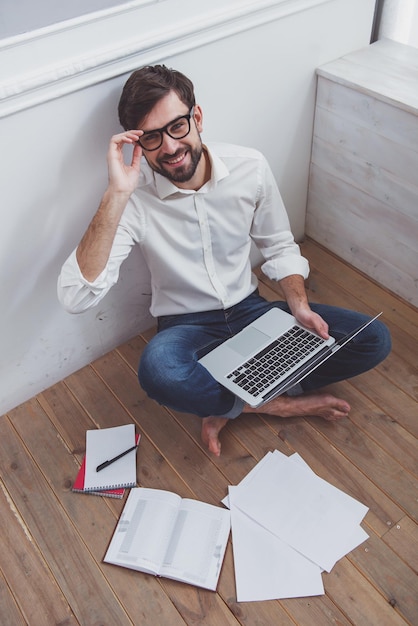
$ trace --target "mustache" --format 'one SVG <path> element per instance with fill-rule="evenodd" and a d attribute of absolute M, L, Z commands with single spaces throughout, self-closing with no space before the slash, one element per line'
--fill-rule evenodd
<path fill-rule="evenodd" d="M 168 153 L 166 154 L 160 155 L 158 158 L 158 162 L 165 162 L 163 161 L 174 159 L 185 153 L 185 150 L 183 149 L 178 149 L 175 153 L 169 154 Z"/>

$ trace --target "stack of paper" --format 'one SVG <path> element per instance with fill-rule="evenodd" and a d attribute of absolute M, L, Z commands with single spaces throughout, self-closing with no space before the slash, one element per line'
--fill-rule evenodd
<path fill-rule="evenodd" d="M 238 486 L 229 487 L 229 495 L 223 502 L 231 510 L 232 537 L 237 595 L 237 601 L 249 601 L 311 596 L 324 594 L 322 571 L 330 572 L 337 561 L 369 537 L 359 525 L 367 512 L 368 508 L 317 476 L 297 454 L 288 457 L 275 450 L 263 458 Z"/>

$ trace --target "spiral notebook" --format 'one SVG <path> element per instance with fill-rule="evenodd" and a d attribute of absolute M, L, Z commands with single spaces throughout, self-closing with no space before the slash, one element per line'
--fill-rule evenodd
<path fill-rule="evenodd" d="M 85 471 L 86 457 L 84 457 L 78 473 L 73 485 L 72 490 L 73 492 L 89 494 L 90 495 L 97 495 L 106 497 L 122 499 L 125 493 L 125 488 L 111 489 L 104 489 L 90 490 L 86 491 L 84 486 L 85 482 Z M 136 444 L 138 444 L 141 436 L 139 433 L 136 433 L 135 438 Z"/>
<path fill-rule="evenodd" d="M 85 472 L 84 483 L 84 491 L 94 491 L 127 488 L 136 486 L 136 449 L 132 451 L 99 472 L 95 469 L 103 462 L 116 456 L 135 445 L 136 440 L 134 423 L 121 426 L 102 429 L 88 430 L 86 436 Z"/>
<path fill-rule="evenodd" d="M 125 492 L 125 488 L 114 489 L 110 489 L 90 490 L 86 491 L 84 487 L 85 475 L 85 457 L 84 457 L 75 481 L 72 488 L 72 491 L 78 493 L 83 493 L 91 495 L 97 495 L 106 497 L 122 499 Z"/>

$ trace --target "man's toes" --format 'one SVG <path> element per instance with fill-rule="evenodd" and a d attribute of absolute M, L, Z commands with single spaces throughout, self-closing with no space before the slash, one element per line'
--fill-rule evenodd
<path fill-rule="evenodd" d="M 214 437 L 211 437 L 208 442 L 208 447 L 209 451 L 217 456 L 220 456 L 221 450 L 221 445 L 219 439 Z"/>

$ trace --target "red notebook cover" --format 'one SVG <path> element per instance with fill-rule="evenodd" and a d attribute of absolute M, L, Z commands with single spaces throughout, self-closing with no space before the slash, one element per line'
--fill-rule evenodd
<path fill-rule="evenodd" d="M 72 490 L 74 492 L 89 494 L 93 495 L 97 495 L 114 498 L 123 498 L 125 492 L 125 488 L 103 490 L 91 491 L 84 491 L 85 467 L 85 457 L 84 457 L 80 468 L 75 481 L 73 485 Z M 140 438 L 140 434 L 136 434 L 135 439 L 136 443 L 138 443 Z"/>

